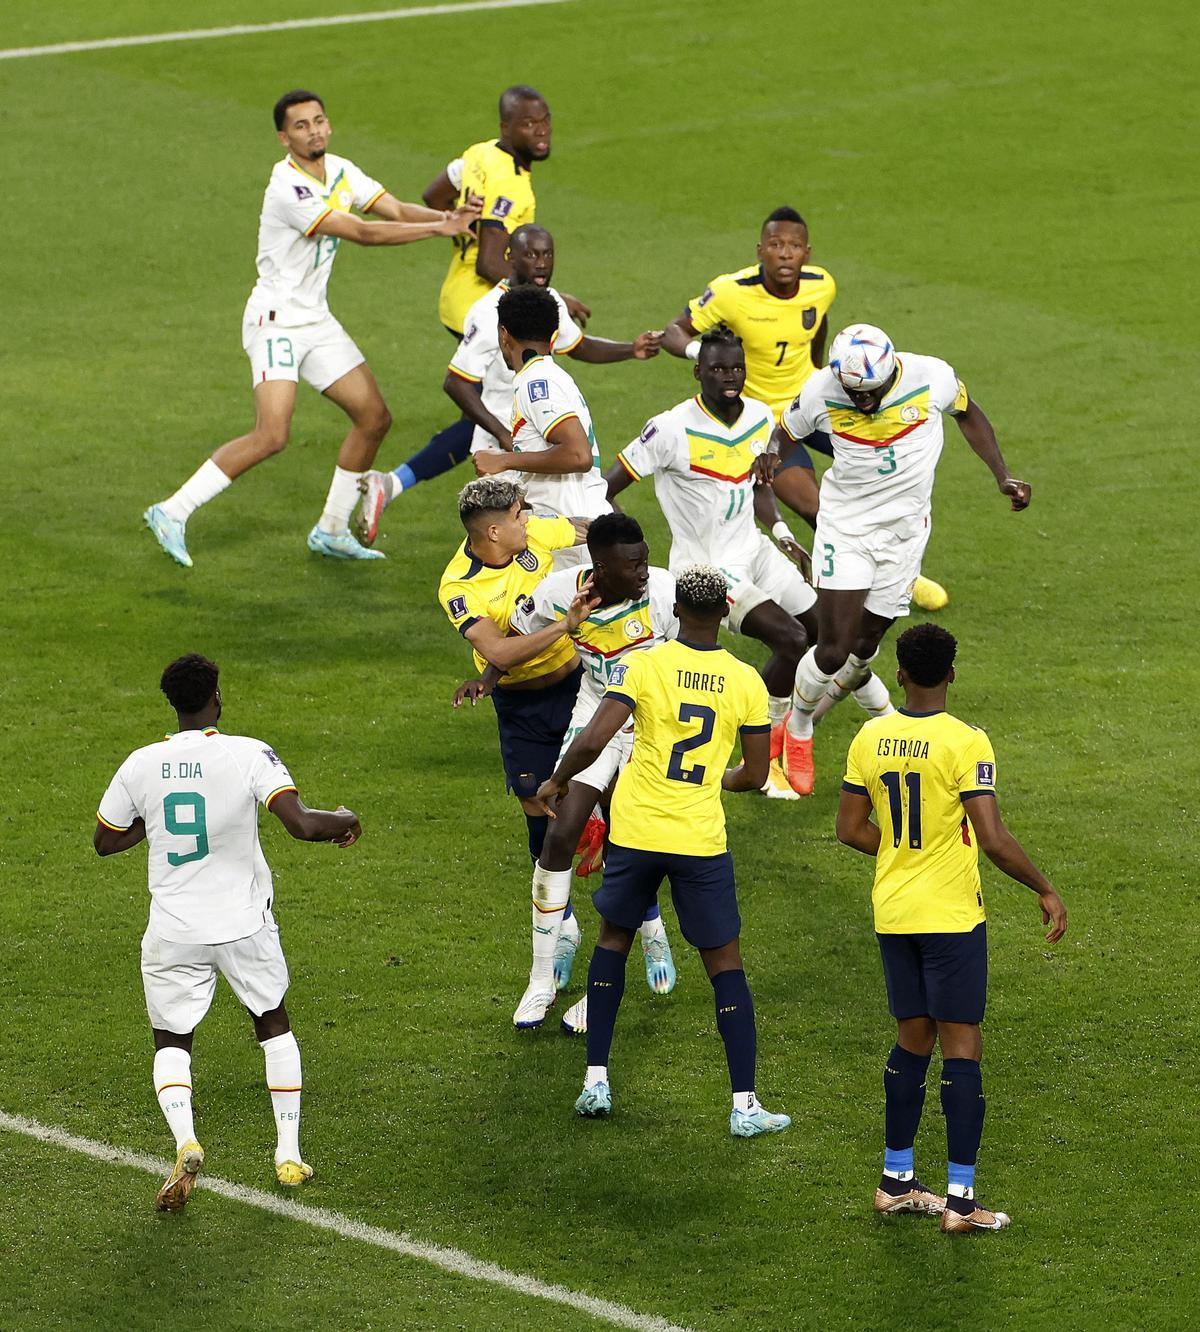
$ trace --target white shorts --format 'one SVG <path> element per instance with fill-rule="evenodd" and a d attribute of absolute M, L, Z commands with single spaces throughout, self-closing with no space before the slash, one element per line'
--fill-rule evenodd
<path fill-rule="evenodd" d="M 268 923 L 251 936 L 223 944 L 197 944 L 163 940 L 148 929 L 142 939 L 141 968 L 148 1015 L 153 1028 L 182 1035 L 194 1031 L 206 1014 L 214 996 L 218 970 L 226 979 L 239 1001 L 257 1017 L 280 1006 L 289 985 L 289 975 L 274 919 L 268 913 Z"/>
<path fill-rule="evenodd" d="M 836 590 L 868 590 L 864 608 L 880 617 L 894 619 L 908 615 L 912 592 L 931 532 L 930 514 L 901 521 L 890 527 L 870 528 L 851 534 L 840 530 L 819 511 L 814 539 L 813 556 L 814 578 L 818 587 Z"/>
<path fill-rule="evenodd" d="M 731 631 L 740 632 L 742 623 L 749 613 L 768 600 L 776 602 L 790 616 L 802 615 L 816 603 L 816 593 L 803 577 L 796 565 L 765 536 L 760 534 L 758 551 L 750 563 L 728 566 L 722 564 L 718 566 L 729 581 L 728 597 L 731 608 L 727 623 Z"/>
<path fill-rule="evenodd" d="M 266 314 L 245 320 L 243 327 L 243 346 L 251 362 L 253 385 L 275 380 L 297 382 L 300 378 L 321 393 L 366 360 L 359 348 L 330 313 L 316 323 L 287 327 L 274 324 Z"/>
<path fill-rule="evenodd" d="M 594 762 L 587 768 L 570 779 L 586 785 L 603 794 L 631 756 L 634 742 L 633 717 L 611 740 Z M 585 683 L 580 689 L 560 751 L 559 761 L 574 740 L 588 724 L 599 706 L 599 702 Z"/>

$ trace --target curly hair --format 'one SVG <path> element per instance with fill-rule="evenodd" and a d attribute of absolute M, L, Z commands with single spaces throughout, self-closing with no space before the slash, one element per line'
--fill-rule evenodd
<path fill-rule="evenodd" d="M 199 654 L 192 653 L 183 656 L 171 662 L 163 671 L 160 682 L 160 688 L 177 712 L 188 715 L 200 712 L 212 698 L 218 686 L 219 668 L 215 663 Z"/>
<path fill-rule="evenodd" d="M 590 523 L 587 534 L 587 545 L 590 552 L 603 549 L 609 549 L 618 545 L 635 545 L 644 541 L 644 533 L 638 521 L 629 514 L 615 511 L 600 515 Z"/>
<path fill-rule="evenodd" d="M 524 503 L 524 490 L 516 482 L 496 476 L 475 478 L 460 491 L 458 498 L 459 515 L 464 525 L 468 527 L 486 515 L 507 512 L 516 503 Z"/>
<path fill-rule="evenodd" d="M 677 576 L 675 590 L 677 603 L 689 611 L 703 617 L 714 617 L 722 614 L 727 603 L 728 583 L 723 573 L 713 566 L 699 563 L 686 566 Z"/>
<path fill-rule="evenodd" d="M 503 294 L 497 305 L 497 320 L 499 325 L 517 342 L 551 343 L 559 327 L 559 309 L 553 295 L 546 289 L 531 285 L 512 288 Z"/>
<path fill-rule="evenodd" d="M 940 626 L 932 623 L 923 623 L 911 627 L 899 636 L 896 643 L 897 663 L 914 684 L 923 687 L 934 687 L 947 679 L 955 659 L 957 642 L 953 635 Z"/>

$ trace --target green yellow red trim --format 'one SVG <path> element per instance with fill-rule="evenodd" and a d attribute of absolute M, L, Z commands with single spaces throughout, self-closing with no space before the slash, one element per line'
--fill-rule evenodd
<path fill-rule="evenodd" d="M 471 383 L 482 383 L 481 377 L 477 377 L 469 374 L 457 368 L 452 363 L 448 367 L 448 372 L 461 379 Z"/>
<path fill-rule="evenodd" d="M 96 817 L 98 822 L 110 830 L 120 832 L 128 831 L 132 824 L 124 827 L 112 824 L 106 820 L 97 812 Z"/>
<path fill-rule="evenodd" d="M 297 788 L 292 784 L 286 784 L 270 793 L 264 802 L 264 807 L 269 808 L 272 801 L 279 795 L 289 791 L 293 792 L 297 792 Z"/>
<path fill-rule="evenodd" d="M 306 238 L 311 238 L 316 229 L 327 216 L 335 210 L 328 206 L 305 232 Z"/>
<path fill-rule="evenodd" d="M 639 481 L 643 478 L 628 462 L 622 453 L 617 453 L 617 460 L 624 468 L 634 481 Z"/>
<path fill-rule="evenodd" d="M 551 432 L 568 419 L 573 419 L 580 420 L 576 411 L 570 411 L 563 414 L 547 426 L 542 433 L 544 438 L 549 439 Z"/>
<path fill-rule="evenodd" d="M 387 193 L 386 189 L 382 188 L 362 207 L 361 211 L 365 213 L 369 211 L 374 205 L 381 198 Z"/>

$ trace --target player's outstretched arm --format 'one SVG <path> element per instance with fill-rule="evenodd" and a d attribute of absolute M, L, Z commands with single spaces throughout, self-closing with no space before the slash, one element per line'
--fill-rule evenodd
<path fill-rule="evenodd" d="M 366 246 L 401 245 L 438 236 L 454 236 L 466 233 L 478 216 L 478 207 L 464 206 L 451 211 L 441 213 L 435 221 L 410 222 L 404 221 L 367 221 L 352 214 L 329 211 L 314 228 L 314 234 L 328 235 Z"/>
<path fill-rule="evenodd" d="M 699 338 L 699 334 L 691 320 L 689 315 L 685 312 L 665 327 L 662 334 L 662 348 L 670 354 L 680 358 L 688 358 L 688 345 Z"/>
<path fill-rule="evenodd" d="M 127 829 L 119 830 L 97 821 L 93 839 L 94 848 L 100 856 L 106 856 L 122 852 L 131 848 L 145 839 L 146 833 L 144 821 L 139 816 Z"/>
<path fill-rule="evenodd" d="M 880 831 L 877 825 L 871 821 L 872 803 L 868 796 L 842 789 L 836 820 L 836 835 L 841 842 L 867 855 L 876 856 L 880 842 Z"/>
<path fill-rule="evenodd" d="M 1000 814 L 996 798 L 990 794 L 976 796 L 964 803 L 979 845 L 991 861 L 1008 876 L 1037 893 L 1044 923 L 1052 926 L 1045 937 L 1048 942 L 1055 943 L 1065 934 L 1067 927 L 1067 912 L 1064 904 L 1050 882 L 1032 861 L 1019 842 L 1006 827 Z"/>
<path fill-rule="evenodd" d="M 555 818 L 556 814 L 553 806 L 566 794 L 570 780 L 595 762 L 607 744 L 629 720 L 632 709 L 628 702 L 605 696 L 590 721 L 572 743 L 553 774 L 539 788 L 534 797 L 539 813 Z"/>
<path fill-rule="evenodd" d="M 512 440 L 510 430 L 484 406 L 479 385 L 471 382 L 448 370 L 443 382 L 443 390 L 458 407 L 465 417 L 494 437 L 501 448 L 507 451 L 511 450 Z"/>
<path fill-rule="evenodd" d="M 1031 500 L 1031 484 L 1012 478 L 1003 458 L 991 423 L 981 408 L 973 400 L 968 402 L 966 410 L 955 418 L 961 432 L 973 450 L 990 469 L 1001 492 L 1010 498 L 1013 511 L 1020 511 L 1028 507 Z"/>
<path fill-rule="evenodd" d="M 388 221 L 400 222 L 439 223 L 450 208 L 438 209 L 399 200 L 389 193 L 385 193 L 373 202 L 366 211 Z"/>
<path fill-rule="evenodd" d="M 491 619 L 479 619 L 466 630 L 465 637 L 482 657 L 503 674 L 515 667 L 533 659 L 564 637 L 574 632 L 592 610 L 599 606 L 599 598 L 592 595 L 592 582 L 588 579 L 570 604 L 565 619 L 555 621 L 527 635 L 516 633 L 505 635 Z"/>
<path fill-rule="evenodd" d="M 332 811 L 307 808 L 295 791 L 285 791 L 274 797 L 268 807 L 294 839 L 313 842 L 330 841 L 343 848 L 350 846 L 361 836 L 362 830 L 357 816 L 343 805 Z"/>
<path fill-rule="evenodd" d="M 495 475 L 505 470 L 512 470 L 541 474 L 581 474 L 589 472 L 592 466 L 591 445 L 579 419 L 573 415 L 557 423 L 546 437 L 551 447 L 539 452 L 508 453 L 500 451 L 481 451 L 472 455 L 477 474 L 481 476 Z"/>
<path fill-rule="evenodd" d="M 770 759 L 770 736 L 767 732 L 744 732 L 741 737 L 742 751 L 742 762 L 738 767 L 726 770 L 721 783 L 724 790 L 736 792 L 761 790 L 768 778 Z"/>
<path fill-rule="evenodd" d="M 661 347 L 662 330 L 648 330 L 638 335 L 633 341 L 625 342 L 585 335 L 567 355 L 586 363 L 607 364 L 631 359 L 646 360 L 656 357 Z"/>

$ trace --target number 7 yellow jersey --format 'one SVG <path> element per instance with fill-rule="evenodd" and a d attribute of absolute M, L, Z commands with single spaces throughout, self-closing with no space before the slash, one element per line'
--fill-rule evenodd
<path fill-rule="evenodd" d="M 614 667 L 606 697 L 626 703 L 633 709 L 635 739 L 632 758 L 618 779 L 611 805 L 611 841 L 626 848 L 695 856 L 716 856 L 726 851 L 725 819 L 721 799 L 721 779 L 739 734 L 769 731 L 766 688 L 756 671 L 718 646 L 703 647 L 678 640 L 657 645 Z"/>
<path fill-rule="evenodd" d="M 987 734 L 945 712 L 917 713 L 901 710 L 865 723 L 849 747 L 843 790 L 870 797 L 881 832 L 872 897 L 876 932 L 892 934 L 969 932 L 985 919 L 976 847 L 969 821 L 971 801 L 995 796 L 997 763 Z"/>

